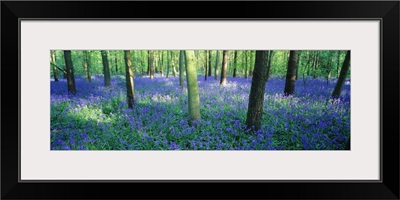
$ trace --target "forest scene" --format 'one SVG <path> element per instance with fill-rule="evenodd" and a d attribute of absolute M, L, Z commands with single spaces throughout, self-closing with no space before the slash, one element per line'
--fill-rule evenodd
<path fill-rule="evenodd" d="M 234 50 L 203 50 L 50 50 L 50 146 L 51 150 L 350 150 L 350 50 Z"/>

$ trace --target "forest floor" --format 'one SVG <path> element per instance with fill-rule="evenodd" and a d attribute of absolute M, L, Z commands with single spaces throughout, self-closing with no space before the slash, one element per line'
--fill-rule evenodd
<path fill-rule="evenodd" d="M 81 77 L 75 77 L 77 95 L 68 95 L 66 79 L 62 79 L 58 82 L 51 81 L 51 150 L 337 150 L 344 149 L 345 142 L 350 136 L 350 84 L 345 84 L 340 98 L 334 101 L 329 98 L 337 80 L 332 80 L 328 85 L 325 80 L 311 79 L 304 84 L 300 78 L 296 83 L 295 94 L 289 97 L 283 97 L 285 80 L 277 78 L 268 79 L 266 86 L 262 125 L 259 131 L 251 134 L 245 131 L 244 124 L 246 118 L 251 79 L 229 77 L 226 86 L 221 87 L 218 80 L 210 76 L 206 82 L 203 77 L 199 77 L 199 88 L 201 108 L 201 121 L 194 126 L 188 126 L 187 88 L 180 89 L 178 77 L 155 77 L 152 81 L 147 77 L 135 78 L 135 104 L 133 109 L 128 109 L 126 103 L 126 95 L 125 76 L 114 75 L 111 81 L 111 86 L 105 88 L 102 76 L 93 76 L 91 83 Z"/>

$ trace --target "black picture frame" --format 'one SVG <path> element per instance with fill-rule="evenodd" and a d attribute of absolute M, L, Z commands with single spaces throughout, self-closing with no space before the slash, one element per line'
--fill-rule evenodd
<path fill-rule="evenodd" d="M 205 198 L 246 199 L 399 199 L 399 61 L 399 11 L 400 3 L 396 1 L 254 1 L 250 2 L 236 1 L 204 1 L 200 2 L 188 1 L 150 1 L 144 2 L 132 1 L 1 1 L 1 8 L 1 109 L 1 199 L 147 199 L 201 199 Z M 21 110 L 20 104 L 19 55 L 20 50 L 19 37 L 19 22 L 20 18 L 29 19 L 108 19 L 115 18 L 122 19 L 126 18 L 133 19 L 239 19 L 337 19 L 341 20 L 356 19 L 380 19 L 382 23 L 381 30 L 381 57 L 382 61 L 381 66 L 381 135 L 382 156 L 381 161 L 382 181 L 378 182 L 272 182 L 186 181 L 174 182 L 170 181 L 126 182 L 105 182 L 99 183 L 95 181 L 67 182 L 19 182 L 18 164 L 19 160 L 19 148 L 18 135 L 21 129 L 19 121 Z M 188 11 L 182 8 L 196 8 Z"/>

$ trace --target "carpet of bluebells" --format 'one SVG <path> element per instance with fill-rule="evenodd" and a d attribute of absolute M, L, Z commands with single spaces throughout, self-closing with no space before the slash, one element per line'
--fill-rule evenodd
<path fill-rule="evenodd" d="M 194 126 L 188 125 L 187 89 L 180 89 L 178 77 L 174 78 L 156 77 L 152 80 L 147 77 L 135 78 L 135 102 L 134 109 L 128 109 L 126 103 L 126 95 L 125 76 L 112 76 L 111 86 L 105 88 L 102 76 L 93 76 L 91 84 L 82 77 L 75 77 L 77 95 L 68 94 L 66 80 L 61 78 L 59 82 L 51 81 L 51 150 L 339 150 L 344 148 L 345 142 L 350 136 L 350 85 L 348 80 L 342 91 L 340 99 L 334 100 L 329 98 L 334 88 L 336 80 L 331 80 L 330 84 L 323 80 L 313 79 L 307 80 L 305 85 L 301 78 L 296 82 L 295 95 L 287 97 L 283 96 L 285 80 L 278 78 L 270 78 L 266 84 L 263 120 L 261 129 L 254 133 L 247 133 L 244 124 L 246 117 L 251 82 L 251 78 L 229 78 L 226 86 L 220 88 L 219 81 L 210 76 L 207 81 L 199 76 L 199 86 L 202 120 Z"/>

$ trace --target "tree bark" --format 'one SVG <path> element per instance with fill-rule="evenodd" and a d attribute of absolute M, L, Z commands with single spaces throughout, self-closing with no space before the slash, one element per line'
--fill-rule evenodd
<path fill-rule="evenodd" d="M 184 77 L 185 65 L 184 67 L 185 54 L 184 50 L 180 50 L 179 65 L 179 76 L 180 86 L 183 90 L 184 82 Z"/>
<path fill-rule="evenodd" d="M 64 53 L 65 64 L 66 66 L 67 78 L 68 92 L 74 94 L 76 94 L 75 82 L 74 75 L 74 70 L 71 55 L 71 51 L 69 50 L 65 50 Z"/>
<path fill-rule="evenodd" d="M 268 51 L 256 51 L 256 55 L 254 72 L 251 85 L 248 108 L 246 121 L 246 125 L 248 129 L 255 131 L 260 129 L 261 125 L 261 121 L 263 112 L 262 111 L 264 99 L 265 87 L 265 78 L 267 70 L 267 63 Z"/>
<path fill-rule="evenodd" d="M 87 80 L 90 82 L 91 82 L 90 66 L 90 56 L 88 51 L 84 51 L 84 66 Z"/>
<path fill-rule="evenodd" d="M 150 79 L 153 79 L 154 77 L 154 52 L 155 51 L 151 50 L 149 52 L 149 61 L 150 75 Z"/>
<path fill-rule="evenodd" d="M 104 81 L 105 86 L 110 86 L 111 84 L 110 77 L 110 73 L 108 60 L 107 51 L 105 50 L 101 50 L 102 60 L 103 65 Z"/>
<path fill-rule="evenodd" d="M 176 67 L 175 66 L 175 61 L 174 63 L 175 59 L 175 56 L 171 50 L 171 61 L 173 72 L 174 77 L 178 76 L 177 75 Z"/>
<path fill-rule="evenodd" d="M 275 51 L 271 50 L 270 49 L 267 61 L 267 69 L 266 80 L 265 79 L 266 83 L 270 77 L 270 76 L 272 69 L 272 61 L 274 52 Z"/>
<path fill-rule="evenodd" d="M 198 121 L 201 119 L 200 110 L 200 101 L 198 87 L 197 73 L 195 64 L 195 60 L 194 51 L 192 50 L 187 50 L 185 51 L 186 61 L 187 78 L 188 96 L 188 103 L 190 118 L 190 124 L 193 124 L 194 121 Z"/>
<path fill-rule="evenodd" d="M 125 50 L 124 52 L 125 64 L 126 80 L 127 98 L 128 108 L 133 108 L 134 102 L 134 70 L 132 70 L 132 65 L 131 54 L 129 50 Z"/>
<path fill-rule="evenodd" d="M 58 78 L 58 70 L 56 66 L 56 63 L 55 50 L 51 50 L 51 61 L 53 64 L 52 63 L 53 73 L 54 79 L 57 83 L 59 81 Z"/>
<path fill-rule="evenodd" d="M 117 54 L 118 56 L 117 51 L 113 51 L 116 53 L 114 53 L 115 57 L 115 69 L 117 75 L 118 73 L 118 65 Z"/>
<path fill-rule="evenodd" d="M 346 77 L 350 67 L 350 52 L 349 49 L 346 53 L 346 56 L 344 61 L 342 67 L 339 78 L 337 82 L 334 90 L 332 94 L 332 98 L 339 98 L 340 95 L 344 84 L 346 79 Z"/>
<path fill-rule="evenodd" d="M 205 54 L 204 67 L 204 79 L 206 82 L 207 78 L 207 73 L 208 65 L 207 67 L 208 62 L 207 58 L 208 60 L 208 52 L 206 49 L 204 56 Z"/>
<path fill-rule="evenodd" d="M 236 77 L 237 65 L 237 50 L 235 50 L 234 55 L 234 64 L 233 77 Z"/>
<path fill-rule="evenodd" d="M 297 65 L 298 55 L 298 51 L 293 51 L 291 50 L 290 52 L 287 70 L 285 87 L 284 91 L 284 95 L 286 96 L 294 94 L 296 77 Z"/>
<path fill-rule="evenodd" d="M 217 68 L 218 70 L 219 58 L 219 52 L 220 51 L 216 50 L 216 59 L 214 73 L 214 79 L 217 80 L 218 75 Z"/>
<path fill-rule="evenodd" d="M 208 63 L 209 61 L 208 72 L 208 76 L 212 76 L 212 51 L 210 50 L 208 50 L 208 54 L 209 58 Z"/>
<path fill-rule="evenodd" d="M 340 75 L 339 74 L 340 60 L 340 52 L 338 49 L 337 53 L 338 57 L 337 55 L 337 70 L 336 73 L 337 71 L 336 75 L 337 73 L 337 77 L 338 79 Z"/>
<path fill-rule="evenodd" d="M 227 81 L 227 73 L 228 57 L 228 50 L 223 50 L 223 55 L 222 66 L 220 82 L 220 85 L 226 85 Z"/>
<path fill-rule="evenodd" d="M 248 54 L 249 52 L 250 51 L 246 51 L 245 56 L 245 61 L 246 59 L 245 66 L 245 78 L 248 79 L 248 65 L 249 61 L 248 63 L 249 56 Z"/>

